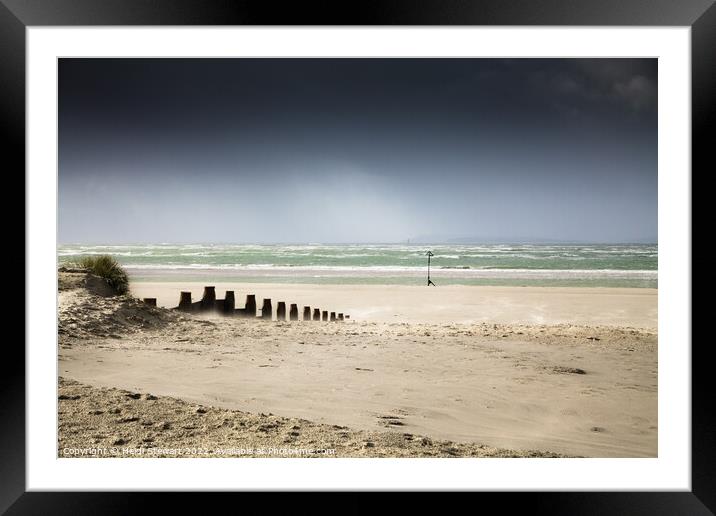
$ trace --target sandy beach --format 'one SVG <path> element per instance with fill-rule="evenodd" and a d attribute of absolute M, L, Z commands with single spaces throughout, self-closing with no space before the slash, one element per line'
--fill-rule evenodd
<path fill-rule="evenodd" d="M 159 306 L 170 308 L 178 306 L 180 291 L 191 291 L 193 300 L 201 300 L 204 284 L 215 286 L 217 297 L 222 298 L 226 290 L 234 290 L 238 307 L 243 307 L 246 294 L 255 294 L 259 304 L 262 298 L 272 298 L 274 313 L 278 301 L 348 313 L 355 321 L 444 324 L 450 323 L 467 324 L 492 323 L 506 324 L 545 325 L 565 324 L 595 326 L 633 327 L 657 330 L 657 289 L 639 288 L 520 287 L 476 286 L 450 285 L 437 288 L 396 285 L 346 285 L 324 284 L 320 285 L 257 283 L 139 282 L 131 285 L 131 293 L 139 298 L 155 297 Z"/>
<path fill-rule="evenodd" d="M 500 287 L 441 287 L 239 284 L 215 284 L 220 299 L 226 289 L 235 289 L 239 308 L 247 292 L 274 300 L 309 305 L 351 314 L 351 320 L 342 323 L 257 321 L 206 314 L 181 314 L 164 308 L 176 306 L 180 290 L 190 290 L 198 301 L 204 284 L 134 283 L 131 292 L 136 297 L 157 297 L 159 307 L 150 307 L 128 297 L 102 297 L 86 287 L 84 275 L 61 273 L 59 303 L 60 439 L 58 453 L 65 447 L 113 445 L 164 447 L 206 442 L 227 447 L 259 443 L 335 450 L 335 456 L 533 456 L 652 457 L 657 455 L 657 291 L 653 289 Z M 255 430 L 268 423 L 269 432 Z M 177 407 L 173 417 L 167 407 Z"/>

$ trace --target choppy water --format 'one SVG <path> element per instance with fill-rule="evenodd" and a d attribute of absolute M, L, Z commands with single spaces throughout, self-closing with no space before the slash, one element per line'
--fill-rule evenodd
<path fill-rule="evenodd" d="M 271 282 L 413 284 L 425 284 L 427 269 L 426 251 L 430 249 L 434 254 L 431 260 L 431 277 L 436 284 L 457 284 L 634 287 L 657 287 L 658 249 L 656 245 L 366 245 L 240 245 L 196 244 L 188 245 L 154 244 L 150 245 L 61 245 L 58 249 L 59 260 L 66 263 L 91 254 L 112 254 L 125 266 L 134 280 L 230 280 Z"/>

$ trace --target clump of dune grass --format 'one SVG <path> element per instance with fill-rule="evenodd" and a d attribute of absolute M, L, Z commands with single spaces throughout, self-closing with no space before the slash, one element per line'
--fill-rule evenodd
<path fill-rule="evenodd" d="M 124 294 L 128 292 L 129 288 L 129 280 L 127 274 L 114 257 L 107 255 L 99 255 L 97 256 L 90 256 L 84 257 L 79 260 L 78 265 L 83 268 L 102 278 L 119 294 Z"/>

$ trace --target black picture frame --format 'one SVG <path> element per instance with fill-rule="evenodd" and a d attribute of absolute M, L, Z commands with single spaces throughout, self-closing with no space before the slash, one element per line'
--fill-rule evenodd
<path fill-rule="evenodd" d="M 0 0 L 0 111 L 5 174 L 24 177 L 25 157 L 25 31 L 28 26 L 131 25 L 463 25 L 691 26 L 692 55 L 692 179 L 698 168 L 701 176 L 714 169 L 708 128 L 713 124 L 716 83 L 716 7 L 713 0 L 395 0 L 379 2 L 328 2 L 300 1 L 281 5 L 268 1 L 185 0 Z M 557 514 L 713 514 L 716 509 L 716 432 L 713 425 L 709 362 L 707 346 L 692 346 L 692 490 L 688 492 L 626 492 L 483 494 L 489 498 L 500 497 L 500 511 L 527 505 L 531 512 Z M 0 514 L 124 514 L 149 509 L 143 497 L 152 496 L 145 493 L 47 493 L 25 492 L 25 360 L 23 348 L 6 349 L 5 375 L 0 376 L 3 398 L 0 408 L 4 448 L 0 452 Z M 179 504 L 185 509 L 205 510 L 205 506 L 176 494 L 160 503 Z M 358 501 L 349 505 L 355 510 L 362 505 Z M 20 263 L 9 265 L 19 271 Z M 224 499 L 235 494 L 223 494 Z"/>

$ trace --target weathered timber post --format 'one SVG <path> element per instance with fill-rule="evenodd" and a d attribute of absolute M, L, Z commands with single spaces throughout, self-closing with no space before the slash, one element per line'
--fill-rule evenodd
<path fill-rule="evenodd" d="M 347 314 L 343 317 L 345 317 L 345 319 L 349 319 L 350 317 L 351 316 Z"/>
<path fill-rule="evenodd" d="M 321 321 L 321 312 L 319 308 L 315 308 L 313 312 L 313 320 L 316 321 Z"/>
<path fill-rule="evenodd" d="M 338 312 L 337 317 L 339 321 L 343 321 L 344 319 L 344 315 L 343 313 L 339 313 Z"/>
<path fill-rule="evenodd" d="M 257 314 L 257 307 L 255 295 L 247 295 L 246 300 L 244 312 L 244 316 L 254 318 Z"/>
<path fill-rule="evenodd" d="M 226 313 L 235 313 L 235 298 L 234 291 L 226 291 L 225 298 L 223 304 L 223 311 Z"/>
<path fill-rule="evenodd" d="M 298 319 L 298 311 L 297 304 L 291 304 L 290 307 L 290 320 L 293 321 L 297 321 Z"/>
<path fill-rule="evenodd" d="M 303 315 L 303 321 L 311 321 L 311 308 L 308 306 L 304 306 Z"/>
<path fill-rule="evenodd" d="M 157 306 L 157 299 L 155 298 L 143 298 L 143 302 L 148 305 L 151 306 Z"/>
<path fill-rule="evenodd" d="M 182 291 L 180 295 L 180 301 L 178 307 L 179 310 L 186 311 L 192 311 L 192 296 L 191 292 Z"/>
<path fill-rule="evenodd" d="M 286 305 L 284 301 L 278 303 L 277 308 L 277 321 L 281 321 L 286 320 Z"/>
<path fill-rule="evenodd" d="M 323 311 L 322 314 L 322 321 L 328 321 L 328 311 Z"/>
<path fill-rule="evenodd" d="M 202 311 L 213 309 L 216 307 L 216 295 L 214 286 L 205 286 L 203 295 L 200 306 Z"/>
<path fill-rule="evenodd" d="M 261 311 L 261 319 L 270 320 L 272 320 L 272 308 L 271 299 L 268 299 L 264 298 L 263 301 L 263 305 Z"/>
<path fill-rule="evenodd" d="M 335 322 L 336 320 L 336 312 L 330 312 L 330 320 L 331 322 Z"/>

